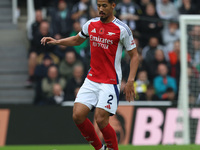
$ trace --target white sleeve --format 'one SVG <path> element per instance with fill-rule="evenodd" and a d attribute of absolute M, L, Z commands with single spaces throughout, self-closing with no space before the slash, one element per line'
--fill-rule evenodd
<path fill-rule="evenodd" d="M 128 51 L 133 49 L 137 47 L 136 46 L 132 33 L 132 32 L 128 26 L 127 25 L 124 29 L 123 27 L 121 34 L 122 32 L 122 42 L 126 50 Z"/>
<path fill-rule="evenodd" d="M 91 21 L 90 20 L 88 21 L 83 25 L 82 29 L 83 30 L 79 32 L 79 36 L 85 39 L 89 37 L 88 28 L 89 25 Z"/>

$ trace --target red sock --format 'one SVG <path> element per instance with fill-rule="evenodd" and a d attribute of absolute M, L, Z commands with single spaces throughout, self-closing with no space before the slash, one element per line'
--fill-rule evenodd
<path fill-rule="evenodd" d="M 105 143 L 106 143 L 108 148 L 112 148 L 114 150 L 118 150 L 118 145 L 116 133 L 114 129 L 110 126 L 110 124 L 107 125 L 107 126 L 102 129 L 101 130 L 102 133 L 104 138 Z"/>
<path fill-rule="evenodd" d="M 102 143 L 97 135 L 93 125 L 89 119 L 88 118 L 81 124 L 76 125 L 79 129 L 81 132 L 81 133 L 86 140 L 96 149 L 94 150 L 98 150 L 102 148 Z"/>

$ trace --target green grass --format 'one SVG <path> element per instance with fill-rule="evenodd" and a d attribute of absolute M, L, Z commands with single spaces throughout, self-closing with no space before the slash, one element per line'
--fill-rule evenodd
<path fill-rule="evenodd" d="M 94 150 L 93 147 L 92 147 L 88 145 L 37 145 L 39 146 L 34 145 L 32 146 L 8 146 L 0 147 L 0 150 Z M 124 146 L 120 145 L 119 148 L 119 150 L 200 150 L 200 145 L 178 145 L 180 146 L 174 145 L 168 145 L 162 146 L 164 145 L 154 146 L 134 146 L 130 145 Z"/>

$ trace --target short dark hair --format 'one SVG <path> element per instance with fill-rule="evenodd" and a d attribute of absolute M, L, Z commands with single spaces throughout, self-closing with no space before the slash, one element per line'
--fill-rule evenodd
<path fill-rule="evenodd" d="M 108 0 L 109 3 L 116 3 L 116 0 Z"/>

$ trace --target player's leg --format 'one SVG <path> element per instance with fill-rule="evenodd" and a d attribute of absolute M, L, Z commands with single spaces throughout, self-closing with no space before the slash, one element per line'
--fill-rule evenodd
<path fill-rule="evenodd" d="M 88 114 L 90 111 L 90 110 L 86 105 L 79 103 L 75 103 L 73 109 L 73 119 L 76 125 L 82 124 L 86 119 Z"/>
<path fill-rule="evenodd" d="M 87 116 L 90 111 L 90 110 L 86 105 L 79 103 L 75 103 L 73 110 L 73 119 L 76 125 L 79 129 L 81 132 L 81 133 L 86 140 L 96 149 L 94 150 L 100 150 L 102 147 L 102 143 L 97 135 L 93 125 L 89 119 L 88 120 Z"/>
<path fill-rule="evenodd" d="M 95 115 L 95 119 L 99 128 L 103 135 L 104 139 L 105 142 L 108 148 L 112 148 L 114 150 L 118 150 L 118 145 L 117 138 L 115 130 L 111 127 L 109 123 L 109 119 L 110 113 L 106 111 L 105 110 L 100 108 L 96 108 Z"/>
<path fill-rule="evenodd" d="M 119 90 L 119 85 L 105 84 L 101 84 L 99 95 L 99 99 L 95 113 L 95 118 L 99 128 L 103 135 L 103 136 L 108 148 L 115 150 L 118 150 L 118 145 L 116 133 L 114 129 L 110 126 L 109 122 L 109 118 L 110 114 L 115 114 L 118 106 Z"/>
<path fill-rule="evenodd" d="M 37 62 L 37 53 L 36 52 L 32 52 L 29 54 L 28 65 L 28 74 L 29 76 L 26 82 L 26 86 L 29 87 L 31 87 L 33 85 L 34 79 L 34 73 Z"/>
<path fill-rule="evenodd" d="M 29 57 L 28 64 L 28 68 L 29 66 L 28 71 L 30 77 L 34 75 L 34 71 L 37 63 L 37 53 L 33 52 L 31 52 Z"/>
<path fill-rule="evenodd" d="M 77 95 L 77 98 L 76 98 L 73 110 L 73 119 L 80 131 L 83 136 L 95 149 L 96 150 L 104 149 L 102 149 L 102 143 L 97 135 L 93 125 L 89 119 L 88 120 L 87 116 L 90 111 L 96 104 L 97 103 L 96 90 L 98 90 L 99 89 L 95 87 L 97 86 L 98 88 L 98 84 L 94 83 L 87 79 L 86 79 L 83 85 L 80 89 Z"/>

